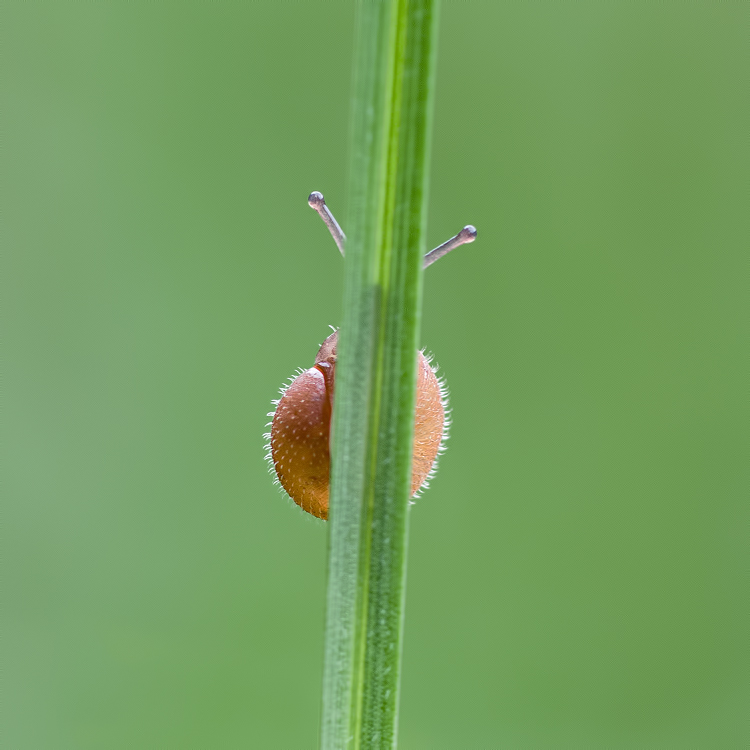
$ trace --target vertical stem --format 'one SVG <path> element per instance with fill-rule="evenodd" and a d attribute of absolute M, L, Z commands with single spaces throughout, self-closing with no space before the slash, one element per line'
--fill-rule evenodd
<path fill-rule="evenodd" d="M 329 571 L 321 744 L 325 749 L 395 747 L 403 625 L 408 519 L 418 338 L 421 304 L 428 152 L 434 75 L 436 18 L 434 0 L 368 0 L 358 3 L 350 207 L 345 277 L 344 314 L 337 366 L 333 431 Z"/>

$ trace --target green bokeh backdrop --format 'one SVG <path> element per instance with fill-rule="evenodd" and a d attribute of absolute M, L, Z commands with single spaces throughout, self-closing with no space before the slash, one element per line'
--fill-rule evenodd
<path fill-rule="evenodd" d="M 412 512 L 400 736 L 404 749 L 746 748 L 747 416 L 747 5 L 741 2 L 450 2 L 442 10 L 428 240 L 435 245 L 471 221 L 481 238 L 428 270 L 422 342 L 435 353 L 451 388 L 454 422 L 450 446 L 432 487 Z M 3 8 L 4 368 L 5 747 L 20 750 L 152 748 L 315 748 L 319 728 L 327 530 L 277 494 L 264 465 L 262 435 L 271 398 L 297 366 L 309 366 L 329 324 L 340 323 L 343 263 L 305 196 L 320 188 L 345 225 L 353 11 L 350 3 L 10 2 Z"/>

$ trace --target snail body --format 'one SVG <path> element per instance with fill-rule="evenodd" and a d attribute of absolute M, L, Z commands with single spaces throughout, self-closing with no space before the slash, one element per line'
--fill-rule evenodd
<path fill-rule="evenodd" d="M 293 501 L 305 511 L 324 520 L 328 518 L 329 498 L 331 418 L 333 414 L 338 333 L 334 331 L 321 345 L 312 368 L 302 371 L 282 391 L 281 399 L 275 401 L 276 409 L 267 416 L 272 416 L 271 432 L 266 434 L 268 459 L 279 483 Z M 418 365 L 412 465 L 411 498 L 424 488 L 435 470 L 436 461 L 447 437 L 447 390 L 422 351 L 417 353 Z M 316 191 L 308 196 L 308 203 L 322 218 L 342 254 L 345 250 L 346 236 L 326 204 L 322 194 Z M 422 267 L 427 267 L 457 247 L 474 241 L 478 233 L 472 225 L 466 225 L 460 232 L 425 255 Z"/>

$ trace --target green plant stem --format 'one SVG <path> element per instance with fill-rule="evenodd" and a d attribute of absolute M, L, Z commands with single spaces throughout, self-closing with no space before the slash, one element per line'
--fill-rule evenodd
<path fill-rule="evenodd" d="M 358 5 L 352 134 L 353 138 L 343 320 L 336 371 L 329 526 L 330 540 L 321 746 L 325 749 L 395 747 L 403 625 L 407 541 L 418 339 L 421 305 L 429 142 L 430 138 L 437 20 L 435 0 L 366 0 Z"/>

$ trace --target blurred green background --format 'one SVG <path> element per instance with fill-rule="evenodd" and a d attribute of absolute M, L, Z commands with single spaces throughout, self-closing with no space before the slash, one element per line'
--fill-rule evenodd
<path fill-rule="evenodd" d="M 740 2 L 451 2 L 442 9 L 428 241 L 436 245 L 470 221 L 481 238 L 428 270 L 422 341 L 434 353 L 451 388 L 454 422 L 450 446 L 432 487 L 413 509 L 400 734 L 402 748 L 747 748 L 747 397 L 747 4 Z M 263 425 L 278 387 L 298 366 L 310 366 L 319 343 L 341 319 L 342 259 L 305 197 L 321 189 L 346 228 L 348 119 L 354 13 L 350 3 L 13 2 L 5 5 L 3 86 L 5 466 L 4 746 L 15 750 L 151 748 L 313 748 L 317 746 L 324 618 L 326 529 L 277 494 L 263 460 Z"/>

